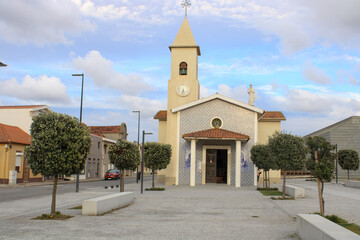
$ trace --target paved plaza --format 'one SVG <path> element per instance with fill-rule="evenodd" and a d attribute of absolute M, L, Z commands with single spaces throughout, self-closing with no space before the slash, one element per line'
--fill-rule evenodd
<path fill-rule="evenodd" d="M 150 192 L 146 191 L 141 195 L 139 191 L 140 184 L 129 184 L 125 186 L 125 191 L 135 191 L 135 202 L 131 205 L 102 216 L 81 216 L 81 210 L 73 210 L 69 208 L 81 205 L 82 200 L 120 191 L 116 188 L 111 190 L 98 187 L 77 193 L 66 193 L 57 195 L 57 209 L 63 213 L 76 216 L 65 221 L 31 220 L 31 218 L 50 212 L 51 196 L 12 201 L 0 203 L 0 239 L 123 239 L 257 239 L 297 239 L 295 217 L 297 213 L 310 213 L 318 211 L 317 191 L 315 182 L 308 182 L 303 179 L 290 179 L 289 184 L 306 187 L 306 197 L 302 199 L 283 201 L 274 201 L 256 191 L 254 187 L 246 187 L 238 189 L 232 186 L 209 184 L 202 186 L 191 187 L 187 186 L 166 186 L 166 191 L 160 192 Z M 341 185 L 325 184 L 325 205 L 327 214 L 336 214 L 360 225 L 360 204 L 360 189 L 345 188 Z M 146 182 L 145 187 L 150 187 L 151 182 Z"/>

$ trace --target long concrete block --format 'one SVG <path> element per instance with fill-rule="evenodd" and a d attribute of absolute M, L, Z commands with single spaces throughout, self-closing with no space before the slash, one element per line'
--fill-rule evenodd
<path fill-rule="evenodd" d="M 134 201 L 134 193 L 132 192 L 123 192 L 121 193 L 117 193 L 103 196 L 91 199 L 85 200 L 82 203 L 82 215 L 94 216 L 103 214 L 130 204 Z"/>
<path fill-rule="evenodd" d="M 345 187 L 358 188 L 360 189 L 360 181 L 353 181 L 351 180 L 344 183 Z"/>
<path fill-rule="evenodd" d="M 360 236 L 338 225 L 319 215 L 311 214 L 297 214 L 297 232 L 299 236 L 302 240 L 356 240 L 360 240 Z"/>
<path fill-rule="evenodd" d="M 291 185 L 286 185 L 285 188 L 285 194 L 286 194 L 294 198 L 304 198 L 305 196 L 305 189 L 303 188 Z M 279 189 L 277 190 L 282 191 L 282 186 L 277 188 Z"/>

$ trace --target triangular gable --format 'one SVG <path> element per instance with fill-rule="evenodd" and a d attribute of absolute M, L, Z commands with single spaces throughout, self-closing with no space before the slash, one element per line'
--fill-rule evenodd
<path fill-rule="evenodd" d="M 217 99 L 230 103 L 243 108 L 247 109 L 251 111 L 256 112 L 261 114 L 265 111 L 261 109 L 247 104 L 228 97 L 216 93 L 216 94 L 194 101 L 190 103 L 171 109 L 172 114 L 173 113 L 193 107 L 210 101 Z"/>

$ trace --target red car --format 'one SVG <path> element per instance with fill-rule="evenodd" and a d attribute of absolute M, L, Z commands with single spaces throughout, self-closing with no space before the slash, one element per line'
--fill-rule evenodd
<path fill-rule="evenodd" d="M 120 177 L 120 171 L 116 169 L 110 169 L 112 170 L 108 170 L 105 175 L 105 180 L 112 179 L 119 179 Z"/>

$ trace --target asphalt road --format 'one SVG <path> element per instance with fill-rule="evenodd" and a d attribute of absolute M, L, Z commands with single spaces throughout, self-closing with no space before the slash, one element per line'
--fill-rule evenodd
<path fill-rule="evenodd" d="M 6 188 L 0 188 L 0 202 L 5 202 L 9 201 L 29 198 L 45 196 L 52 194 L 53 186 L 51 183 L 50 185 L 30 186 L 26 187 Z M 79 187 L 79 191 L 101 187 L 109 186 L 114 186 L 116 189 L 116 185 L 119 184 L 119 180 L 98 180 L 100 181 L 84 182 L 80 182 Z M 75 192 L 75 182 L 59 184 L 57 188 L 57 193 L 62 193 Z M 126 189 L 126 184 L 135 183 L 137 179 L 133 178 L 125 178 L 125 191 Z M 151 181 L 151 176 L 147 177 L 144 177 L 144 181 Z M 138 184 L 140 190 L 141 185 L 140 180 Z"/>

